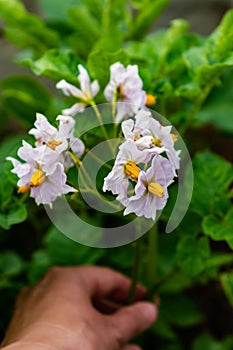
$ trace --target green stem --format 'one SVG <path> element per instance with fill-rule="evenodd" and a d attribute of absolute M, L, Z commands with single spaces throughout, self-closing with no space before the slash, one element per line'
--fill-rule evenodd
<path fill-rule="evenodd" d="M 158 229 L 157 224 L 155 224 L 148 234 L 148 265 L 147 274 L 148 282 L 149 286 L 154 284 L 157 276 L 158 264 Z"/>
<path fill-rule="evenodd" d="M 109 138 L 109 137 L 104 126 L 104 124 L 102 118 L 102 117 L 96 104 L 94 101 L 90 101 L 90 105 L 92 106 L 94 110 L 99 123 L 103 134 L 106 140 L 110 139 Z"/>
<path fill-rule="evenodd" d="M 23 194 L 20 199 L 20 202 L 23 203 L 27 200 L 29 196 L 29 192 L 27 192 Z"/>
<path fill-rule="evenodd" d="M 134 258 L 132 276 L 132 280 L 129 292 L 128 299 L 129 304 L 130 304 L 134 301 L 136 289 L 137 284 L 139 275 L 140 249 L 140 238 L 133 243 L 134 247 Z"/>
<path fill-rule="evenodd" d="M 87 185 L 86 179 L 89 181 L 89 185 L 91 185 L 94 189 L 95 187 L 95 185 L 93 181 L 89 175 L 85 168 L 82 164 L 82 162 L 73 151 L 69 151 L 69 154 L 72 159 L 74 162 L 76 166 L 78 171 L 79 171 L 80 179 L 81 177 L 83 184 L 84 182 L 85 187 L 89 188 L 88 183 Z M 84 174 L 85 176 L 86 178 L 84 178 Z"/>

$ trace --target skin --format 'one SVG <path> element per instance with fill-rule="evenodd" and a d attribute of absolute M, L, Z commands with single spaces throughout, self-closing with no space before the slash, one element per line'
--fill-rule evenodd
<path fill-rule="evenodd" d="M 99 349 L 104 350 L 141 350 L 138 346 L 130 344 L 131 340 L 151 326 L 157 316 L 157 308 L 155 304 L 144 301 L 146 291 L 144 287 L 138 285 L 136 291 L 135 302 L 131 305 L 125 307 L 130 285 L 130 280 L 119 273 L 104 267 L 86 266 L 82 267 L 53 267 L 37 285 L 24 289 L 18 297 L 13 317 L 2 345 L 3 350 L 15 350 L 19 349 L 30 350 L 93 350 Z"/>

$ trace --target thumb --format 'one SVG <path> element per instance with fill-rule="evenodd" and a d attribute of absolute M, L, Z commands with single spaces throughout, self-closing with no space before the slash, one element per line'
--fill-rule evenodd
<path fill-rule="evenodd" d="M 118 310 L 115 314 L 111 315 L 111 323 L 115 329 L 113 331 L 117 332 L 118 341 L 123 344 L 128 343 L 131 339 L 135 337 L 144 331 L 152 325 L 156 319 L 158 314 L 156 305 L 152 303 L 146 302 L 137 302 L 132 305 L 124 307 Z"/>

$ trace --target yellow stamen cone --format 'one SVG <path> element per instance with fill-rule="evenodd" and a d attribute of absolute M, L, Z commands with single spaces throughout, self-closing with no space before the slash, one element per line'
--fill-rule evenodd
<path fill-rule="evenodd" d="M 162 198 L 164 195 L 164 191 L 163 187 L 159 184 L 154 182 L 150 183 L 149 183 L 148 187 L 148 191 L 155 196 L 159 198 Z"/>
<path fill-rule="evenodd" d="M 126 175 L 131 177 L 132 179 L 137 180 L 140 172 L 141 171 L 139 167 L 132 161 L 129 161 L 125 164 L 124 169 Z"/>
<path fill-rule="evenodd" d="M 156 97 L 151 94 L 146 94 L 146 106 L 150 106 L 155 104 L 156 102 Z"/>
<path fill-rule="evenodd" d="M 30 182 L 30 186 L 33 187 L 37 187 L 39 186 L 45 181 L 46 177 L 44 172 L 40 170 L 37 170 L 33 175 Z"/>
<path fill-rule="evenodd" d="M 18 189 L 18 193 L 24 194 L 25 193 L 30 191 L 30 186 L 24 185 L 26 186 L 20 186 Z"/>
<path fill-rule="evenodd" d="M 153 140 L 153 144 L 158 147 L 161 147 L 162 146 L 162 142 L 161 139 L 158 139 L 154 137 Z"/>
<path fill-rule="evenodd" d="M 48 147 L 53 150 L 57 149 L 55 148 L 62 144 L 62 141 L 55 140 L 51 139 L 53 140 L 50 140 L 46 143 L 47 147 Z"/>

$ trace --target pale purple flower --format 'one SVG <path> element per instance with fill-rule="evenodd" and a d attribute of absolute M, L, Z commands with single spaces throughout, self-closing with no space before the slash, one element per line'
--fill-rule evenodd
<path fill-rule="evenodd" d="M 117 62 L 110 66 L 110 82 L 106 87 L 104 93 L 106 99 L 111 102 L 118 101 L 116 105 L 117 110 L 116 121 L 119 122 L 126 116 L 133 116 L 140 108 L 144 108 L 146 103 L 146 93 L 142 90 L 143 84 L 141 79 L 138 73 L 138 66 L 134 65 L 129 65 L 125 68 L 121 63 Z"/>
<path fill-rule="evenodd" d="M 99 85 L 97 80 L 91 82 L 87 71 L 83 66 L 79 64 L 78 67 L 80 73 L 78 76 L 78 80 L 80 84 L 80 89 L 73 85 L 65 81 L 64 79 L 58 82 L 56 85 L 57 88 L 62 90 L 65 95 L 69 97 L 71 95 L 75 97 L 80 101 L 76 103 L 70 108 L 66 109 L 62 111 L 64 115 L 74 116 L 76 113 L 81 112 L 83 111 L 85 107 L 89 104 L 98 93 L 99 91 Z"/>
<path fill-rule="evenodd" d="M 169 160 L 159 155 L 155 155 L 152 161 L 151 167 L 146 171 L 141 171 L 138 178 L 138 181 L 135 187 L 135 195 L 128 198 L 128 202 L 126 204 L 126 208 L 124 212 L 124 216 L 130 213 L 135 213 L 138 217 L 143 216 L 146 218 L 155 220 L 157 211 L 162 210 L 165 206 L 167 202 L 168 198 L 168 193 L 167 188 L 173 181 L 173 177 L 174 177 Z"/>
<path fill-rule="evenodd" d="M 136 181 L 139 173 L 141 169 L 136 164 L 143 163 L 147 163 L 151 158 L 151 154 L 146 151 L 148 150 L 140 151 L 132 140 L 128 140 L 119 147 L 119 153 L 118 153 L 113 167 L 111 171 L 108 175 L 104 180 L 103 191 L 110 191 L 114 194 L 118 195 L 117 199 L 123 204 L 127 201 L 127 193 L 129 185 L 130 184 L 129 179 Z"/>
<path fill-rule="evenodd" d="M 54 161 L 52 153 L 45 145 L 37 148 L 34 148 L 23 140 L 23 146 L 19 148 L 18 155 L 25 163 L 10 157 L 6 158 L 11 161 L 14 167 L 12 170 L 19 178 L 17 183 L 19 190 L 23 188 L 25 193 L 25 187 L 30 193 L 30 197 L 34 198 L 37 204 L 47 204 L 51 206 L 58 196 L 72 192 L 77 192 L 74 188 L 66 184 L 66 180 L 67 178 L 62 164 Z"/>
<path fill-rule="evenodd" d="M 152 116 L 150 112 L 142 110 L 137 113 L 135 117 L 135 121 L 132 119 L 127 120 L 122 122 L 122 130 L 125 138 L 128 139 L 134 140 L 140 149 L 144 149 L 148 148 L 149 150 L 158 154 L 166 152 L 168 158 L 171 163 L 172 169 L 175 176 L 176 174 L 176 170 L 179 169 L 180 163 L 180 150 L 177 151 L 174 146 L 174 141 L 171 132 L 172 126 L 163 126 L 156 120 Z"/>

